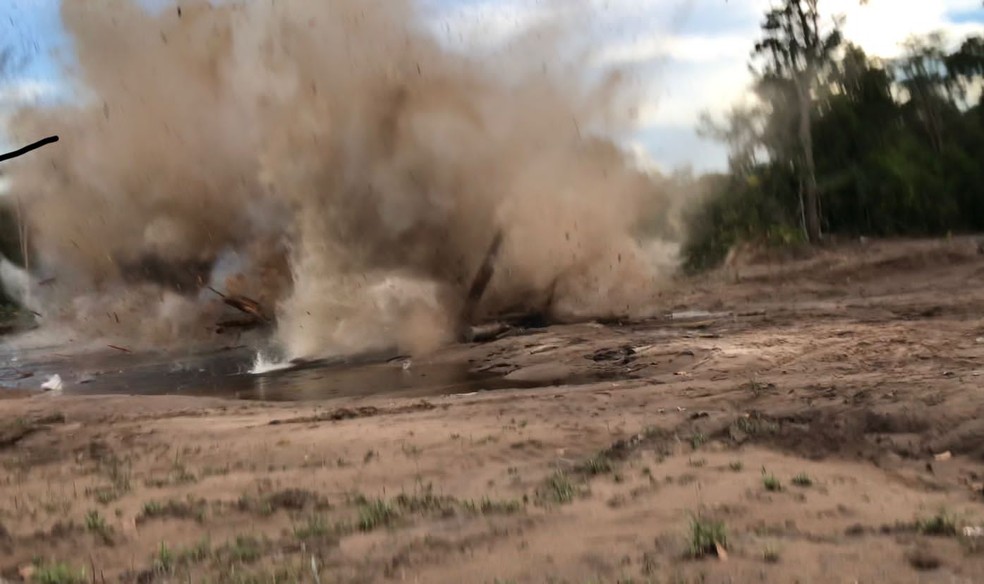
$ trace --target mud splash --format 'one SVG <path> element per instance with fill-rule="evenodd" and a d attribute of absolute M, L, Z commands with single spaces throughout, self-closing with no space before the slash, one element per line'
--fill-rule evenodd
<path fill-rule="evenodd" d="M 32 291 L 47 326 L 69 326 L 81 338 L 105 339 L 141 349 L 212 339 L 224 306 L 205 286 L 247 295 L 276 310 L 278 341 L 288 357 L 317 357 L 396 347 L 414 353 L 426 352 L 451 339 L 464 291 L 494 233 L 501 232 L 505 240 L 481 314 L 544 308 L 556 319 L 631 314 L 645 306 L 673 260 L 648 254 L 634 235 L 642 201 L 650 208 L 661 196 L 651 181 L 606 137 L 626 127 L 631 96 L 617 71 L 584 73 L 577 65 L 589 49 L 559 12 L 573 13 L 569 3 L 550 5 L 559 17 L 488 58 L 446 51 L 424 28 L 410 0 L 296 0 L 212 4 L 199 0 L 153 13 L 128 0 L 62 2 L 62 16 L 80 62 L 74 74 L 86 93 L 75 106 L 20 111 L 13 124 L 16 136 L 57 128 L 62 144 L 11 166 L 11 192 L 24 203 L 37 265 Z"/>

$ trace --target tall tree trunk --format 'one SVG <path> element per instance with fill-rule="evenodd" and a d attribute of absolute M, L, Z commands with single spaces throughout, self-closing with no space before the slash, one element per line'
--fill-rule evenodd
<path fill-rule="evenodd" d="M 815 244 L 820 242 L 822 236 L 819 213 L 819 199 L 812 139 L 811 114 L 811 98 L 809 88 L 802 80 L 797 80 L 796 87 L 799 99 L 799 138 L 803 160 L 803 177 L 805 196 L 804 205 L 805 221 L 808 240 Z M 808 70 L 805 74 L 809 80 L 812 72 Z"/>

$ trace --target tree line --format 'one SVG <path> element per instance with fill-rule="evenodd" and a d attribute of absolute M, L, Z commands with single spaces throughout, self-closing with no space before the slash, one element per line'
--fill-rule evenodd
<path fill-rule="evenodd" d="M 699 178 L 702 188 L 711 194 L 690 214 L 690 238 L 684 250 L 686 265 L 695 270 L 719 263 L 732 245 L 741 240 L 769 244 L 818 243 L 830 235 L 901 236 L 984 231 L 984 58 L 984 36 L 971 36 L 954 46 L 940 33 L 909 39 L 900 57 L 889 60 L 872 58 L 841 34 L 842 19 L 823 20 L 816 0 L 787 0 L 764 15 L 760 38 L 751 50 L 754 100 L 734 105 L 721 120 L 702 115 L 699 133 L 728 145 L 729 172 Z"/>

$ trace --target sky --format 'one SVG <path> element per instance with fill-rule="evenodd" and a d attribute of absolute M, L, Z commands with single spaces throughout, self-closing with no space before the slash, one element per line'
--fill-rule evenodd
<path fill-rule="evenodd" d="M 764 13 L 775 0 L 582 0 L 590 6 L 590 34 L 595 46 L 595 57 L 586 67 L 614 66 L 627 68 L 644 93 L 635 131 L 620 138 L 626 146 L 663 171 L 689 167 L 698 172 L 724 169 L 727 155 L 721 145 L 699 138 L 694 128 L 701 112 L 719 113 L 746 97 L 750 77 L 746 63 Z M 59 2 L 91 0 L 0 0 L 0 45 L 14 48 L 16 68 L 0 85 L 0 115 L 18 103 L 44 102 L 68 94 L 63 65 L 72 63 L 71 46 L 58 17 Z M 844 35 L 874 56 L 891 57 L 900 53 L 900 43 L 912 35 L 942 30 L 953 41 L 972 33 L 984 33 L 984 11 L 979 0 L 871 0 L 863 7 L 855 0 L 821 0 L 821 8 L 827 16 L 845 16 Z M 552 18 L 557 5 L 545 0 L 419 0 L 426 23 L 440 39 L 459 50 L 489 50 L 531 27 Z M 159 4 L 168 0 L 142 0 Z"/>

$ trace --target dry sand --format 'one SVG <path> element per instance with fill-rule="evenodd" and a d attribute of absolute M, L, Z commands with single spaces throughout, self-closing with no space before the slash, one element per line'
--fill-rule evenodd
<path fill-rule="evenodd" d="M 23 397 L 0 400 L 0 579 L 69 582 L 84 571 L 84 581 L 168 582 L 802 582 L 984 582 L 984 539 L 963 532 L 984 523 L 984 418 L 984 259 L 969 240 L 842 245 L 799 260 L 765 262 L 740 269 L 738 284 L 717 277 L 681 282 L 667 306 L 727 312 L 700 320 L 553 327 L 488 343 L 448 348 L 430 360 L 493 368 L 528 386 L 542 380 L 544 387 L 422 399 L 374 397 L 286 405 L 177 397 Z M 719 521 L 725 537 L 702 558 L 692 558 L 694 518 L 705 528 Z"/>

